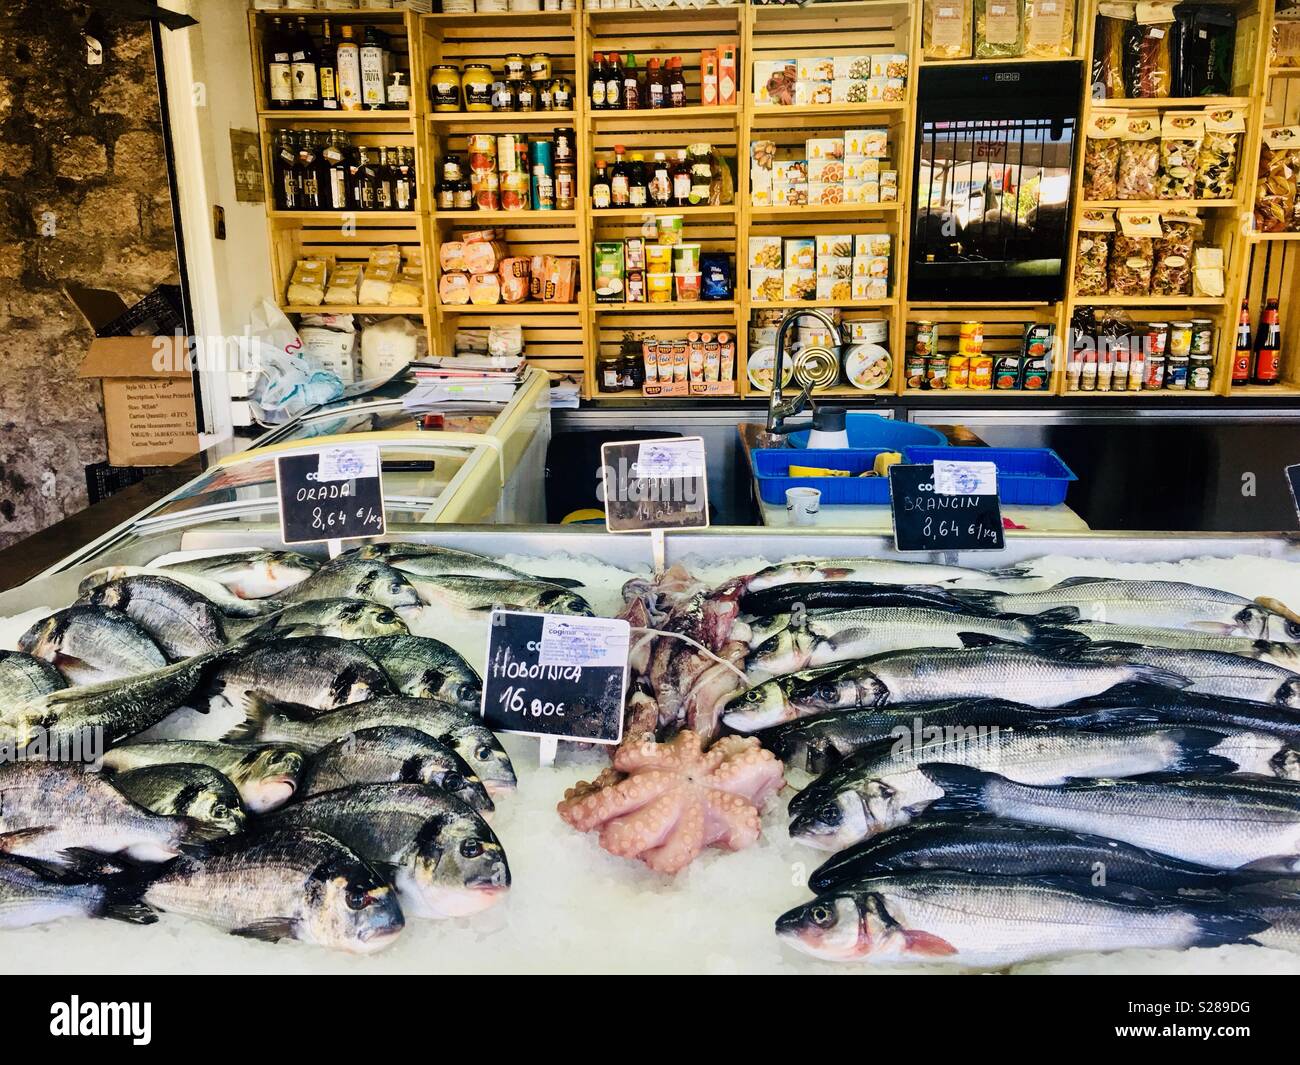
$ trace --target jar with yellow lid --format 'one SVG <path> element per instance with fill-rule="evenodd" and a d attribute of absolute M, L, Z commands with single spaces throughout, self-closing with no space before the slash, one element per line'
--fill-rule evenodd
<path fill-rule="evenodd" d="M 456 112 L 461 110 L 461 76 L 457 66 L 449 64 L 441 64 L 431 67 L 429 78 L 429 97 L 432 108 L 435 112 Z"/>
<path fill-rule="evenodd" d="M 494 79 L 490 66 L 486 64 L 467 64 L 461 77 L 461 88 L 465 110 L 471 112 L 487 112 L 492 110 L 492 88 Z"/>

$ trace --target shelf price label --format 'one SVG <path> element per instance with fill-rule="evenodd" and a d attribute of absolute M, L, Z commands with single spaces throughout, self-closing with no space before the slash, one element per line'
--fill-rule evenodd
<path fill-rule="evenodd" d="M 282 539 L 285 544 L 304 544 L 383 535 L 386 528 L 379 451 L 377 446 L 344 446 L 321 447 L 309 453 L 280 456 L 276 460 L 277 491 Z"/>
<path fill-rule="evenodd" d="M 481 709 L 484 722 L 493 730 L 537 736 L 552 742 L 559 739 L 614 745 L 622 740 L 624 699 L 627 681 L 630 626 L 626 620 L 498 610 L 492 613 Z"/>
<path fill-rule="evenodd" d="M 996 470 L 991 463 L 945 461 L 941 463 L 891 466 L 889 472 L 892 516 L 896 550 L 901 552 L 914 551 L 1001 550 L 1005 545 L 999 498 L 996 491 Z"/>

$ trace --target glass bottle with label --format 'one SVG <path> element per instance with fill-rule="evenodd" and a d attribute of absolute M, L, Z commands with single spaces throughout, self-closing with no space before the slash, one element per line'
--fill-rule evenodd
<path fill-rule="evenodd" d="M 388 75 L 389 80 L 385 92 L 386 102 L 385 109 L 403 111 L 409 108 L 410 89 L 407 71 L 393 70 Z"/>
<path fill-rule="evenodd" d="M 376 170 L 370 159 L 368 148 L 358 146 L 353 183 L 353 190 L 356 209 L 363 211 L 375 210 L 377 204 L 378 184 Z"/>
<path fill-rule="evenodd" d="M 394 210 L 395 199 L 394 184 L 394 174 L 390 161 L 388 148 L 382 145 L 378 150 L 378 160 L 375 167 L 376 181 L 376 209 L 386 211 Z"/>
<path fill-rule="evenodd" d="M 663 109 L 666 105 L 665 83 L 660 61 L 657 57 L 651 57 L 647 63 L 646 86 L 649 109 Z"/>
<path fill-rule="evenodd" d="M 610 202 L 614 208 L 626 207 L 630 205 L 630 191 L 629 170 L 625 157 L 625 150 L 622 144 L 614 146 L 615 157 L 609 174 Z"/>
<path fill-rule="evenodd" d="M 373 26 L 367 26 L 359 55 L 361 72 L 362 102 L 365 109 L 372 110 L 383 109 L 386 102 L 386 91 L 385 87 L 388 64 L 388 53 L 382 42 L 381 32 Z"/>
<path fill-rule="evenodd" d="M 278 130 L 275 136 L 273 163 L 274 185 L 274 200 L 278 210 L 299 210 L 300 206 L 296 168 L 297 160 L 297 151 L 293 141 L 292 131 L 287 130 Z"/>
<path fill-rule="evenodd" d="M 648 192 L 645 163 L 643 154 L 638 152 L 632 154 L 628 169 L 628 205 L 632 207 L 645 207 L 648 202 Z"/>
<path fill-rule="evenodd" d="M 639 91 L 637 63 L 635 55 L 629 54 L 623 73 L 622 82 L 621 107 L 625 110 L 638 110 L 641 105 Z"/>
<path fill-rule="evenodd" d="M 1252 342 L 1252 332 L 1248 300 L 1243 299 L 1239 317 L 1231 376 L 1232 385 L 1244 385 L 1249 383 L 1253 361 Z"/>
<path fill-rule="evenodd" d="M 604 159 L 596 162 L 596 170 L 591 189 L 592 207 L 596 209 L 607 208 L 611 206 L 611 186 Z"/>
<path fill-rule="evenodd" d="M 330 210 L 345 211 L 349 210 L 348 191 L 348 170 L 346 158 L 347 150 L 344 132 L 331 129 L 322 156 L 325 167 L 325 206 Z"/>
<path fill-rule="evenodd" d="M 709 204 L 712 176 L 711 153 L 710 144 L 701 144 L 690 145 L 690 160 L 691 186 L 689 194 L 689 202 L 691 206 L 704 206 Z"/>
<path fill-rule="evenodd" d="M 569 111 L 573 109 L 573 83 L 571 79 L 562 75 L 558 75 L 551 81 L 551 90 L 554 111 Z"/>
<path fill-rule="evenodd" d="M 318 155 L 317 134 L 312 131 L 303 131 L 298 134 L 297 170 L 301 201 L 300 210 L 320 210 L 323 205 L 321 196 L 320 173 L 318 166 Z"/>
<path fill-rule="evenodd" d="M 267 86 L 269 105 L 274 109 L 288 110 L 293 108 L 292 43 L 281 18 L 275 17 L 267 34 L 265 43 L 268 81 Z"/>
<path fill-rule="evenodd" d="M 291 55 L 293 109 L 314 110 L 320 107 L 317 54 L 304 17 L 299 17 L 297 24 Z"/>
<path fill-rule="evenodd" d="M 650 204 L 654 206 L 664 207 L 670 205 L 672 200 L 672 183 L 670 167 L 664 152 L 655 151 L 651 165 L 647 183 L 647 191 Z"/>
<path fill-rule="evenodd" d="M 597 357 L 597 378 L 599 390 L 606 393 L 613 393 L 623 391 L 624 385 L 621 357 L 621 352 L 601 350 Z"/>
<path fill-rule="evenodd" d="M 443 160 L 440 172 L 440 177 L 435 190 L 436 204 L 436 209 L 442 211 L 458 209 L 455 202 L 455 193 L 463 175 L 462 165 L 460 156 L 454 153 L 449 153 Z"/>
<path fill-rule="evenodd" d="M 1250 382 L 1255 385 L 1270 386 L 1278 384 L 1280 377 L 1281 353 L 1281 342 L 1279 308 L 1279 301 L 1275 298 L 1268 298 L 1261 319 L 1256 345 L 1254 368 Z"/>
<path fill-rule="evenodd" d="M 671 206 L 678 207 L 690 207 L 691 180 L 691 169 L 687 157 L 687 149 L 679 149 L 676 158 L 672 163 L 670 168 L 671 190 Z"/>
<path fill-rule="evenodd" d="M 618 53 L 610 53 L 607 60 L 605 73 L 606 83 L 605 93 L 606 109 L 622 109 L 623 81 L 623 66 Z"/>
<path fill-rule="evenodd" d="M 667 81 L 667 88 L 668 106 L 678 108 L 686 105 L 686 93 L 685 82 L 680 57 L 674 55 L 669 61 Z"/>
<path fill-rule="evenodd" d="M 353 27 L 346 25 L 341 28 L 341 36 L 336 55 L 336 65 L 340 106 L 343 111 L 356 111 L 363 110 L 362 95 L 362 80 L 360 60 L 360 49 L 353 37 Z"/>
<path fill-rule="evenodd" d="M 398 183 L 396 195 L 398 209 L 411 211 L 415 209 L 417 197 L 417 185 L 414 149 L 404 147 L 399 149 L 398 176 Z"/>
<path fill-rule="evenodd" d="M 328 19 L 323 22 L 323 36 L 318 63 L 320 102 L 321 108 L 325 110 L 338 110 L 340 105 L 338 96 L 337 81 L 336 52 L 333 40 L 331 23 Z"/>
<path fill-rule="evenodd" d="M 606 95 L 606 81 L 604 57 L 602 53 L 595 53 L 589 68 L 589 85 L 590 105 L 593 110 L 602 110 L 607 108 Z"/>

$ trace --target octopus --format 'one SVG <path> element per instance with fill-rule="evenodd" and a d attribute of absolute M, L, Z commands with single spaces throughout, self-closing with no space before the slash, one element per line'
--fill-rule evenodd
<path fill-rule="evenodd" d="M 784 766 L 753 737 L 725 736 L 706 750 L 699 734 L 685 729 L 665 744 L 650 740 L 619 746 L 612 765 L 591 782 L 581 782 L 567 791 L 557 810 L 562 819 L 581 832 L 599 831 L 599 844 L 612 855 L 640 860 L 658 873 L 676 874 L 712 845 L 736 852 L 756 842 L 761 832 L 760 806 L 784 786 Z"/>

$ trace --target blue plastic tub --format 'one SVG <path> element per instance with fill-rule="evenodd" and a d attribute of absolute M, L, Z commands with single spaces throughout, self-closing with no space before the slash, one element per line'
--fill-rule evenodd
<path fill-rule="evenodd" d="M 937 430 L 924 426 L 888 418 L 873 413 L 849 411 L 846 415 L 846 428 L 849 447 L 853 449 L 876 449 L 900 451 L 909 445 L 947 446 L 946 437 Z M 807 448 L 810 430 L 804 430 L 791 434 L 788 438 L 791 448 Z"/>
<path fill-rule="evenodd" d="M 780 449 L 755 449 L 752 453 L 761 498 L 767 503 L 784 505 L 786 490 L 794 486 L 820 489 L 822 505 L 888 504 L 890 499 L 888 477 L 860 477 L 855 475 L 873 469 L 876 456 L 889 448 L 857 449 L 812 449 L 798 450 L 784 448 Z M 791 477 L 788 471 L 791 464 L 848 470 L 849 477 Z"/>
<path fill-rule="evenodd" d="M 1000 500 L 1006 504 L 1052 506 L 1065 502 L 1069 483 L 1078 479 L 1053 450 L 1044 448 L 1006 449 L 980 447 L 944 448 L 914 446 L 905 448 L 905 460 L 912 464 L 925 464 L 938 459 L 993 462 L 997 469 L 998 493 Z"/>

